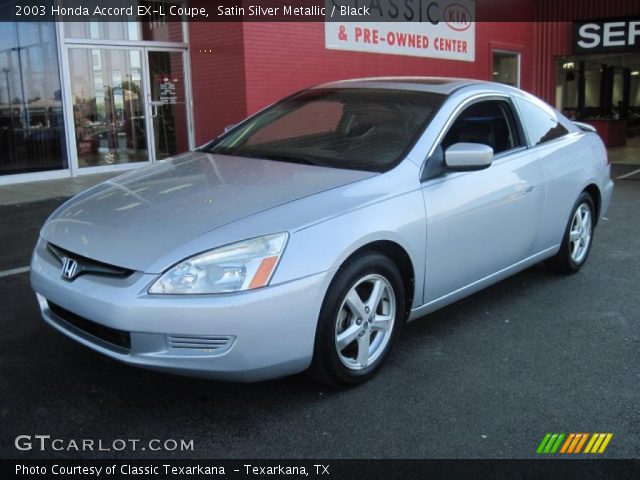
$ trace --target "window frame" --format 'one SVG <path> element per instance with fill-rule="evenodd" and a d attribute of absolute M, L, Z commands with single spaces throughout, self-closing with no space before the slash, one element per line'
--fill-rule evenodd
<path fill-rule="evenodd" d="M 490 98 L 488 99 L 481 99 L 475 102 L 471 102 L 458 112 L 452 122 L 447 125 L 446 132 L 439 140 L 435 147 L 441 146 L 442 142 L 460 118 L 468 109 L 476 105 L 487 102 L 494 102 L 498 103 L 498 108 L 504 116 L 511 134 L 516 137 L 518 145 L 494 154 L 494 158 L 499 158 L 514 151 L 527 147 L 527 138 L 524 134 L 521 123 L 514 108 L 513 103 L 509 101 L 509 97 L 501 99 Z M 508 111 L 503 110 L 507 107 Z"/>
<path fill-rule="evenodd" d="M 507 93 L 493 92 L 489 93 L 477 93 L 461 101 L 448 116 L 443 126 L 429 150 L 421 166 L 419 179 L 422 184 L 435 178 L 432 176 L 433 170 L 428 166 L 437 149 L 455 121 L 464 110 L 473 104 L 489 100 L 495 100 L 504 101 L 511 106 L 513 117 L 520 139 L 524 141 L 524 145 L 513 149 L 502 152 L 498 155 L 494 155 L 494 159 L 500 160 L 507 159 L 512 155 L 525 151 L 529 149 L 528 138 L 522 124 L 522 120 L 513 95 Z M 456 175 L 465 174 L 471 172 L 449 172 Z"/>
<path fill-rule="evenodd" d="M 516 60 L 516 72 L 517 78 L 516 85 L 512 85 L 512 87 L 521 88 L 521 80 L 522 52 L 520 47 L 491 43 L 491 52 L 490 52 L 492 80 L 504 85 L 509 85 L 507 84 L 493 79 L 493 73 L 495 70 L 495 54 L 504 54 L 513 55 Z"/>

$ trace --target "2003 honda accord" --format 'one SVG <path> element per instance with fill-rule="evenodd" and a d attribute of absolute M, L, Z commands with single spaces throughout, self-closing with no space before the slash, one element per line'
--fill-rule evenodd
<path fill-rule="evenodd" d="M 435 78 L 377 78 L 330 83 L 295 94 L 255 114 L 196 151 L 131 172 L 91 188 L 62 205 L 45 223 L 33 256 L 31 278 L 45 320 L 66 335 L 110 357 L 134 365 L 178 373 L 252 382 L 308 370 L 321 380 L 336 384 L 354 384 L 368 379 L 378 371 L 390 353 L 405 321 L 417 318 L 543 260 L 562 273 L 577 272 L 587 260 L 597 222 L 607 210 L 613 189 L 607 155 L 600 139 L 589 126 L 572 123 L 545 103 L 517 89 L 487 82 Z"/>

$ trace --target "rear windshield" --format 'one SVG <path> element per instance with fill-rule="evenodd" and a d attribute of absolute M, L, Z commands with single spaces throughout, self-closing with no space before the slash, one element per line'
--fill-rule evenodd
<path fill-rule="evenodd" d="M 378 89 L 313 89 L 290 97 L 257 114 L 203 148 L 205 152 L 331 167 L 383 172 L 393 167 L 407 154 L 445 99 L 444 95 L 426 92 Z"/>

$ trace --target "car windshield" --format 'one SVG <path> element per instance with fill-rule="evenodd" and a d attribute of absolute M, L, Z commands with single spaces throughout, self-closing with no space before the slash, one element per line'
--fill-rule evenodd
<path fill-rule="evenodd" d="M 315 89 L 306 91 L 279 102 L 242 123 L 203 148 L 206 152 L 339 168 L 384 172 L 396 165 L 414 144 L 444 100 L 444 95 L 427 92 L 380 89 Z"/>

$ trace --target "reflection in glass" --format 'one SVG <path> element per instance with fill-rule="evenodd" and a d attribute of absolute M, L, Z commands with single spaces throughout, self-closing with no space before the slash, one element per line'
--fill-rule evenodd
<path fill-rule="evenodd" d="M 142 82 L 142 61 L 141 52 L 137 50 L 95 49 L 77 49 L 69 49 L 71 85 L 78 163 L 80 167 L 148 161 Z"/>
<path fill-rule="evenodd" d="M 511 86 L 518 87 L 519 85 L 519 78 L 518 53 L 512 52 L 507 52 L 493 51 L 493 81 L 506 84 Z"/>
<path fill-rule="evenodd" d="M 44 22 L 14 23 L 0 22 L 0 175 L 67 168 L 67 157 L 65 149 L 61 88 L 56 46 L 55 24 Z"/>
<path fill-rule="evenodd" d="M 151 82 L 151 92 L 155 146 L 155 157 L 159 160 L 184 152 L 188 150 L 187 112 L 185 98 L 185 89 L 183 61 L 183 52 L 151 51 L 148 54 Z"/>
<path fill-rule="evenodd" d="M 147 13 L 137 21 L 130 21 L 131 17 L 123 16 L 118 17 L 113 16 L 107 21 L 71 22 L 64 22 L 65 38 L 105 40 L 135 40 L 174 42 L 184 42 L 182 21 L 167 21 L 169 9 L 172 5 L 183 5 L 183 2 L 170 2 L 163 0 L 150 1 L 144 0 L 136 2 L 126 2 L 126 6 L 133 5 L 135 13 L 138 5 L 149 9 Z"/>
<path fill-rule="evenodd" d="M 64 26 L 65 36 L 71 38 L 105 40 L 140 40 L 140 31 L 138 22 L 134 22 L 124 21 L 125 17 L 122 22 L 114 21 L 114 16 L 109 21 L 69 22 L 65 22 Z"/>

